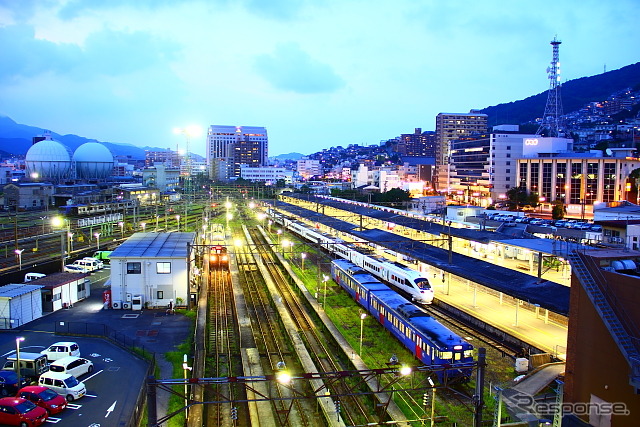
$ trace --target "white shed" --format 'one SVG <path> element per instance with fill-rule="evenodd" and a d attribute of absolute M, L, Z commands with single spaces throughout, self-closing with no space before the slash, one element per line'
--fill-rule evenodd
<path fill-rule="evenodd" d="M 42 305 L 41 290 L 42 286 L 31 284 L 9 284 L 4 286 L 0 287 L 0 329 L 12 329 L 23 325 L 31 321 L 42 317 Z"/>
<path fill-rule="evenodd" d="M 90 296 L 90 281 L 85 273 L 57 272 L 35 280 L 30 283 L 42 286 L 42 308 L 44 312 L 51 312 L 70 307 L 74 304 Z"/>

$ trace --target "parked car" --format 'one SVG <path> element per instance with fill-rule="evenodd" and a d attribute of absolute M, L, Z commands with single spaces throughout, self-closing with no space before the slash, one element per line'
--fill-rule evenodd
<path fill-rule="evenodd" d="M 40 352 L 41 354 L 45 355 L 50 362 L 69 356 L 73 356 L 80 357 L 80 350 L 78 344 L 74 342 L 56 342 L 46 349 Z"/>
<path fill-rule="evenodd" d="M 83 382 L 79 381 L 76 377 L 68 374 L 48 371 L 40 376 L 38 381 L 38 385 L 49 388 L 66 398 L 69 402 L 74 401 L 82 397 L 86 394 L 86 388 Z"/>
<path fill-rule="evenodd" d="M 90 262 L 95 263 L 96 270 L 97 269 L 103 269 L 104 267 L 104 262 L 94 257 L 85 257 L 81 260 Z"/>
<path fill-rule="evenodd" d="M 63 269 L 64 272 L 77 273 L 88 273 L 89 271 L 84 267 L 78 265 L 70 264 L 69 265 L 65 265 Z"/>
<path fill-rule="evenodd" d="M 4 398 L 0 398 L 0 424 L 7 425 L 13 425 L 23 427 L 36 427 L 42 425 L 46 420 L 48 415 L 46 410 L 25 399 L 17 397 L 6 397 Z"/>
<path fill-rule="evenodd" d="M 543 223 L 543 219 L 537 218 L 533 218 L 529 223 L 529 224 L 534 225 L 542 225 Z"/>
<path fill-rule="evenodd" d="M 25 274 L 24 283 L 29 282 L 46 276 L 47 275 L 43 273 L 31 272 Z"/>
<path fill-rule="evenodd" d="M 19 390 L 16 396 L 25 399 L 45 409 L 49 415 L 62 412 L 67 406 L 67 400 L 62 396 L 53 390 L 43 386 L 26 386 Z"/>
<path fill-rule="evenodd" d="M 0 395 L 3 397 L 10 396 L 14 396 L 18 390 L 22 386 L 27 384 L 23 377 L 20 384 L 18 384 L 18 377 L 16 372 L 7 370 L 2 370 L 0 373 Z"/>
<path fill-rule="evenodd" d="M 72 264 L 80 267 L 86 269 L 87 272 L 90 272 L 95 271 L 103 267 L 103 263 L 93 258 L 82 258 L 84 259 L 77 260 Z"/>
<path fill-rule="evenodd" d="M 78 378 L 81 376 L 92 372 L 94 368 L 93 363 L 89 360 L 84 358 L 73 356 L 66 356 L 50 364 L 49 368 L 51 372 L 67 373 Z"/>
<path fill-rule="evenodd" d="M 594 232 L 602 232 L 602 226 L 597 224 L 593 224 L 595 225 L 591 225 L 590 230 Z"/>
<path fill-rule="evenodd" d="M 47 357 L 41 353 L 25 352 L 20 352 L 20 370 L 21 378 L 26 381 L 23 385 L 22 383 L 19 388 L 27 384 L 28 380 L 36 380 L 40 375 L 48 370 L 48 364 Z M 14 353 L 6 357 L 7 359 L 1 370 L 15 373 L 18 356 Z M 16 393 L 12 393 L 13 396 Z"/>

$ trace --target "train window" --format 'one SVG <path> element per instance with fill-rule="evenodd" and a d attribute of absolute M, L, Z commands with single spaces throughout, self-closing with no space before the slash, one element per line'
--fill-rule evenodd
<path fill-rule="evenodd" d="M 165 292 L 160 290 L 158 291 L 157 292 L 157 299 L 162 299 L 164 298 L 163 296 L 163 292 Z"/>
<path fill-rule="evenodd" d="M 464 357 L 466 357 L 464 358 L 473 357 L 473 350 L 465 350 L 464 353 Z"/>
<path fill-rule="evenodd" d="M 159 274 L 170 274 L 171 272 L 171 263 L 169 262 L 157 262 L 156 265 L 156 273 Z"/>
<path fill-rule="evenodd" d="M 454 355 L 454 360 L 457 361 L 461 360 L 461 356 L 462 356 L 461 352 L 455 352 Z"/>
<path fill-rule="evenodd" d="M 440 352 L 440 359 L 447 360 L 451 360 L 453 357 L 453 353 L 449 351 L 444 351 Z"/>

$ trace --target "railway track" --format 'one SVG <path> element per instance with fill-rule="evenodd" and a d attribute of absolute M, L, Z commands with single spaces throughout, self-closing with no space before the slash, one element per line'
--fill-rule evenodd
<path fill-rule="evenodd" d="M 272 302 L 261 273 L 251 253 L 250 252 L 237 253 L 236 259 L 246 303 L 251 322 L 253 333 L 262 361 L 262 368 L 265 375 L 276 375 L 285 368 L 294 369 L 298 364 L 295 354 L 289 350 L 289 343 L 286 339 L 287 335 Z M 272 406 L 277 425 L 286 426 L 315 426 L 312 413 L 299 399 L 291 399 L 291 389 L 276 382 L 269 382 Z M 243 247 L 255 247 L 252 241 Z"/>
<path fill-rule="evenodd" d="M 288 280 L 280 266 L 280 262 L 272 251 L 261 251 L 262 260 L 273 278 L 280 297 L 297 329 L 302 335 L 309 353 L 320 372 L 336 372 L 353 369 L 350 363 L 346 363 L 338 357 L 334 356 L 341 353 L 340 349 L 332 345 L 334 341 L 332 337 L 323 336 L 322 332 L 323 328 L 315 323 L 311 314 L 302 301 L 298 294 L 294 292 Z M 332 389 L 334 394 L 344 394 L 341 407 L 345 409 L 341 413 L 346 425 L 362 425 L 376 421 L 370 414 L 375 412 L 367 398 L 368 406 L 364 404 L 361 397 L 353 395 L 344 384 L 332 383 Z M 255 229 L 251 229 L 250 234 L 252 239 L 262 247 L 269 247 L 269 243 L 265 239 L 263 235 Z"/>
<path fill-rule="evenodd" d="M 240 347 L 237 332 L 237 325 L 232 285 L 229 272 L 225 269 L 214 269 L 209 271 L 208 306 L 208 326 L 207 355 L 206 364 L 207 376 L 216 377 L 230 377 L 242 375 L 242 364 L 240 358 Z M 224 426 L 234 426 L 238 417 L 244 418 L 248 412 L 246 403 L 241 406 L 231 402 L 227 404 L 206 405 L 206 415 L 207 425 Z M 238 396 L 239 390 L 224 383 L 219 383 L 206 390 L 205 399 L 215 401 L 232 400 L 245 400 L 245 395 Z M 231 415 L 235 412 L 239 417 Z"/>

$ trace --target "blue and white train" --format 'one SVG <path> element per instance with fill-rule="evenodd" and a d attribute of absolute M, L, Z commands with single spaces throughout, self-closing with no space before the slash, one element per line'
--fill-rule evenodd
<path fill-rule="evenodd" d="M 322 232 L 299 221 L 291 219 L 272 209 L 269 214 L 279 224 L 303 238 L 318 245 L 327 251 L 340 257 L 352 262 L 362 269 L 370 273 L 399 290 L 409 295 L 412 300 L 420 304 L 431 304 L 434 297 L 434 292 L 426 276 L 422 273 L 397 262 L 392 262 L 385 258 L 367 253 L 354 244 L 348 243 L 329 234 Z M 368 243 L 363 241 L 362 245 Z"/>
<path fill-rule="evenodd" d="M 342 287 L 380 323 L 388 330 L 423 363 L 430 366 L 437 365 L 445 366 L 451 368 L 438 373 L 439 379 L 444 382 L 448 379 L 461 377 L 469 378 L 472 372 L 473 352 L 473 346 L 449 329 L 431 317 L 422 309 L 411 303 L 406 299 L 351 262 L 339 259 L 332 261 L 331 272 L 332 278 Z"/>

